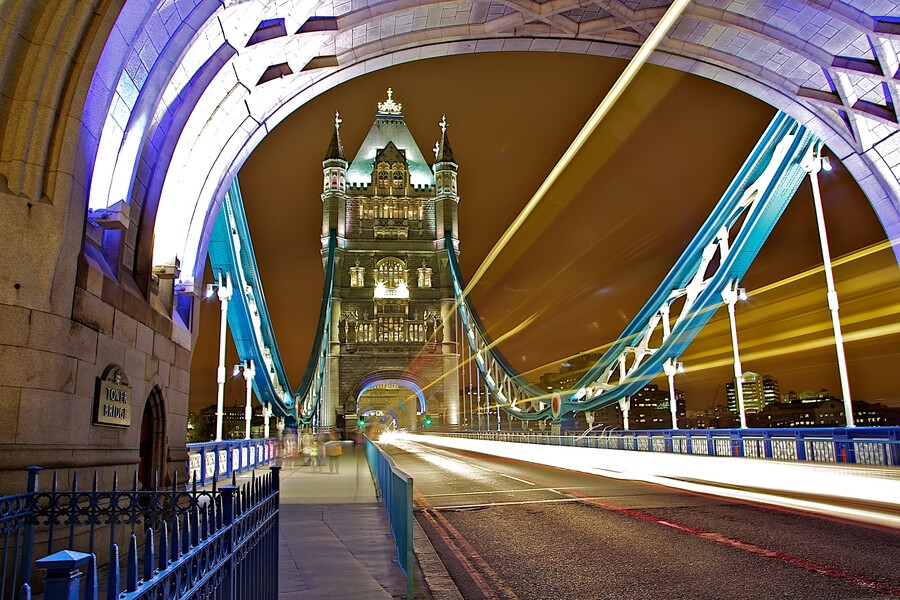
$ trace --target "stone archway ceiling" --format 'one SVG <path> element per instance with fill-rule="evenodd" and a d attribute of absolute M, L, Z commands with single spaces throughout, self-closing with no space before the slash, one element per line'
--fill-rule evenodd
<path fill-rule="evenodd" d="M 436 56 L 489 51 L 538 51 L 569 52 L 629 59 L 671 3 L 661 0 L 448 1 L 312 2 L 301 0 L 128 0 L 102 54 L 86 105 L 86 126 L 94 134 L 96 152 L 90 196 L 90 208 L 104 208 L 126 198 L 131 205 L 130 221 L 156 238 L 152 256 L 136 257 L 157 266 L 181 259 L 181 282 L 188 285 L 201 275 L 213 207 L 246 157 L 273 126 L 316 94 L 358 75 L 394 64 Z M 900 235 L 898 110 L 893 98 L 900 93 L 900 8 L 894 1 L 844 2 L 825 0 L 747 0 L 740 2 L 698 0 L 690 5 L 650 61 L 722 82 L 757 97 L 808 125 L 844 163 L 869 197 L 890 238 Z"/>

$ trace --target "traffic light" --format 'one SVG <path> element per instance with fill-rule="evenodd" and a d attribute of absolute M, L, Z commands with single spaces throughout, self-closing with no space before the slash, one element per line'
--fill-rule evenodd
<path fill-rule="evenodd" d="M 430 427 L 432 424 L 432 419 L 431 417 L 426 415 L 423 421 L 424 428 L 425 427 Z"/>

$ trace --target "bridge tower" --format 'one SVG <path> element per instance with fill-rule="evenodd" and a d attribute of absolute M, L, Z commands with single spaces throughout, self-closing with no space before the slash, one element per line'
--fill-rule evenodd
<path fill-rule="evenodd" d="M 337 246 L 331 315 L 331 336 L 326 374 L 327 389 L 319 417 L 320 428 L 345 426 L 349 432 L 356 426 L 356 418 L 367 411 L 379 411 L 395 419 L 400 427 L 420 429 L 428 416 L 433 427 L 455 428 L 459 424 L 456 331 L 453 285 L 445 251 L 445 232 L 451 232 L 454 248 L 458 252 L 457 193 L 457 168 L 448 139 L 446 119 L 441 120 L 441 140 L 435 146 L 434 165 L 429 165 L 406 126 L 401 108 L 388 88 L 386 101 L 378 103 L 374 122 L 356 156 L 348 163 L 340 138 L 340 116 L 336 114 L 334 130 L 323 164 L 323 257 L 327 257 L 329 233 L 336 230 Z"/>

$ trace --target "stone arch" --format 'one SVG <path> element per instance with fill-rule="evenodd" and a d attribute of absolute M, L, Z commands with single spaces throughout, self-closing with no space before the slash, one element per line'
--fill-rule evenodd
<path fill-rule="evenodd" d="M 425 392 L 425 387 L 418 377 L 410 373 L 397 370 L 383 370 L 370 373 L 360 378 L 351 388 L 350 392 L 357 414 L 362 414 L 360 400 L 364 393 L 380 385 L 389 384 L 404 388 L 413 394 L 417 402 L 417 412 L 427 413 L 427 402 Z M 413 418 L 404 420 L 404 415 L 394 406 L 376 403 L 366 408 L 381 409 L 391 413 L 401 427 L 416 428 L 416 420 L 412 414 Z M 408 408 L 401 412 L 406 413 Z"/>
<path fill-rule="evenodd" d="M 549 5 L 540 14 L 508 4 L 501 15 L 477 9 L 478 4 L 462 0 L 450 6 L 434 1 L 412 7 L 400 0 L 381 1 L 376 15 L 368 5 L 323 4 L 314 10 L 302 4 L 262 0 L 227 5 L 204 0 L 191 9 L 170 17 L 165 28 L 154 27 L 158 13 L 170 0 L 127 1 L 115 28 L 131 47 L 118 65 L 99 64 L 94 80 L 120 81 L 147 39 L 167 51 L 145 60 L 170 75 L 132 83 L 139 97 L 146 90 L 156 102 L 153 112 L 136 99 L 128 106 L 120 105 L 124 131 L 114 134 L 131 143 L 129 136 L 144 140 L 127 188 L 147 213 L 138 217 L 141 223 L 135 270 L 140 274 L 180 254 L 179 290 L 193 290 L 202 272 L 205 245 L 224 189 L 254 147 L 285 116 L 331 87 L 374 69 L 435 56 L 500 51 L 566 52 L 629 59 L 668 7 L 647 1 L 632 7 L 616 2 L 577 7 Z M 723 9 L 697 1 L 688 8 L 649 62 L 709 78 L 743 91 L 789 113 L 822 138 L 853 175 L 873 205 L 889 237 L 900 235 L 900 164 L 891 139 L 898 129 L 897 107 L 890 98 L 900 92 L 897 80 L 900 34 L 892 24 L 895 15 L 868 14 L 849 3 L 816 4 L 789 2 L 773 10 L 759 0 Z M 284 17 L 291 35 L 259 43 L 249 42 L 262 15 Z M 183 206 L 185 196 L 197 201 L 186 209 L 191 221 L 173 227 L 173 206 Z M 449 19 L 411 19 L 412 11 L 443 13 L 453 9 L 464 21 Z M 274 63 L 296 65 L 272 80 L 260 75 Z M 94 127 L 95 149 L 105 146 L 103 128 Z M 103 98 L 120 96 L 121 89 L 102 88 Z M 149 233 L 173 232 L 172 243 L 164 248 L 163 236 Z M 149 125 L 131 116 L 152 114 Z"/>
<path fill-rule="evenodd" d="M 379 410 L 390 415 L 398 429 L 403 427 L 402 424 L 402 418 L 399 412 L 394 408 L 389 407 L 385 405 L 375 404 L 367 406 L 365 411 L 359 413 L 359 417 L 362 418 L 369 412 Z"/>
<path fill-rule="evenodd" d="M 158 385 L 154 385 L 150 391 L 145 402 L 140 425 L 138 478 L 144 489 L 150 489 L 158 475 L 158 485 L 165 485 L 167 481 L 167 475 L 165 471 L 166 462 L 167 444 L 166 436 L 167 418 L 165 403 L 162 392 Z"/>

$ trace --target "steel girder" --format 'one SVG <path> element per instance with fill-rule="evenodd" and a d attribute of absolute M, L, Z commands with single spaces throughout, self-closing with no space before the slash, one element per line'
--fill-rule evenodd
<path fill-rule="evenodd" d="M 503 356 L 484 328 L 463 292 L 465 288 L 453 247 L 448 239 L 447 246 L 456 293 L 458 310 L 475 362 L 492 395 L 507 412 L 522 420 L 537 420 L 601 408 L 633 394 L 662 372 L 667 361 L 676 361 L 722 303 L 722 292 L 743 277 L 806 174 L 804 163 L 821 148 L 821 142 L 788 115 L 778 112 L 708 218 L 649 300 L 612 345 L 571 389 L 549 394 L 524 379 Z M 558 410 L 551 410 L 551 398 L 558 395 Z"/>
<path fill-rule="evenodd" d="M 253 360 L 256 367 L 252 383 L 257 399 L 262 403 L 269 403 L 275 416 L 284 418 L 288 424 L 295 422 L 309 423 L 315 415 L 324 382 L 325 356 L 329 341 L 331 299 L 336 243 L 335 232 L 330 233 L 325 286 L 314 348 L 299 388 L 295 391 L 291 391 L 267 308 L 238 183 L 236 178 L 227 191 L 210 238 L 209 259 L 214 275 L 229 273 L 233 289 L 227 315 L 229 327 L 240 361 Z"/>

